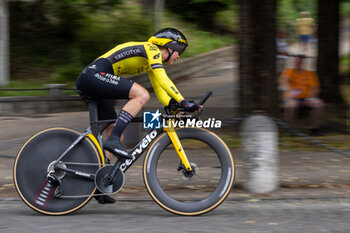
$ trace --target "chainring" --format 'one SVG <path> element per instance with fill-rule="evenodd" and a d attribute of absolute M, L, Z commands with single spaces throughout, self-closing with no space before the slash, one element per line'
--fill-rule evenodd
<path fill-rule="evenodd" d="M 123 173 L 120 168 L 115 175 L 115 176 L 112 181 L 112 184 L 107 185 L 109 184 L 106 183 L 106 179 L 111 171 L 112 171 L 114 166 L 110 165 L 103 167 L 98 170 L 95 176 L 95 184 L 97 188 L 101 193 L 106 194 L 112 194 L 116 193 L 121 190 L 124 184 L 125 180 L 124 173 Z"/>

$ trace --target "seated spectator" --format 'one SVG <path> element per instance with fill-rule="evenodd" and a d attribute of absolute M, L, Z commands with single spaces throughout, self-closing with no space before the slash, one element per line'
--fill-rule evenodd
<path fill-rule="evenodd" d="M 295 127 L 295 119 L 297 115 L 298 109 L 302 106 L 310 107 L 311 109 L 310 116 L 311 120 L 310 125 L 311 134 L 314 136 L 320 136 L 321 134 L 319 129 L 321 124 L 320 119 L 324 104 L 322 100 L 318 97 L 319 91 L 320 93 L 319 82 L 317 76 L 314 72 L 303 69 L 303 59 L 306 57 L 303 55 L 296 55 L 294 62 L 294 68 L 288 68 L 284 70 L 279 79 L 279 83 L 283 90 L 283 94 L 286 120 L 292 127 Z"/>

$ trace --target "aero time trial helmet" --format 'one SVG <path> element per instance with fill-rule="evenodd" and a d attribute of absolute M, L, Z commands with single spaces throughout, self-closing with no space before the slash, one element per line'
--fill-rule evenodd
<path fill-rule="evenodd" d="M 183 34 L 178 30 L 173 28 L 166 28 L 161 30 L 147 40 L 150 42 L 156 45 L 161 46 L 172 49 L 176 51 L 180 54 L 182 54 L 185 50 L 188 44 L 187 40 Z"/>

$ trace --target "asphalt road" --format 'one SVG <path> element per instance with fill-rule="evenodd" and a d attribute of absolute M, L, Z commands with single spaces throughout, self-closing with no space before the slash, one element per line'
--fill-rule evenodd
<path fill-rule="evenodd" d="M 255 232 L 289 232 L 294 233 L 301 232 L 306 233 L 317 232 L 348 233 L 350 228 L 349 218 L 350 214 L 350 199 L 330 199 L 326 200 L 309 200 L 257 201 L 227 201 L 210 213 L 195 217 L 184 217 L 171 214 L 157 206 L 154 202 L 148 201 L 135 202 L 121 201 L 111 205 L 99 205 L 94 200 L 76 213 L 65 216 L 52 217 L 39 214 L 26 207 L 22 201 L 0 201 L 0 232 L 11 233 L 33 232 L 38 233 L 50 232 L 61 233 L 82 232 L 86 233 L 105 232 L 152 232 L 156 233 L 173 232 L 206 232 L 210 233 L 217 232 Z"/>

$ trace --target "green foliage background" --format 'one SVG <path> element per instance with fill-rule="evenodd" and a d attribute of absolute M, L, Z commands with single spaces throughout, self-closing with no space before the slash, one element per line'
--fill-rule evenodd
<path fill-rule="evenodd" d="M 36 86 L 48 83 L 65 83 L 73 88 L 76 79 L 83 68 L 99 56 L 120 43 L 131 41 L 146 41 L 155 31 L 152 18 L 146 16 L 142 7 L 142 1 L 136 0 L 131 1 L 113 0 L 45 0 L 43 4 L 39 7 L 32 2 L 10 2 L 10 33 L 10 47 L 11 81 L 8 87 L 18 87 L 25 83 L 29 86 Z M 165 9 L 162 19 L 162 27 L 176 27 L 183 30 L 191 43 L 184 56 L 189 56 L 211 50 L 234 42 L 232 35 L 216 35 L 209 31 L 203 30 L 197 21 L 188 22 L 176 14 Z M 204 4 L 211 1 L 195 0 L 199 4 Z M 9 93 L 0 93 L 1 96 Z M 226 2 L 219 0 L 215 2 Z"/>
<path fill-rule="evenodd" d="M 10 10 L 10 56 L 11 82 L 7 87 L 12 88 L 35 87 L 41 87 L 48 83 L 65 83 L 74 88 L 75 80 L 83 68 L 99 56 L 120 43 L 131 41 L 144 41 L 156 31 L 153 22 L 153 12 L 144 12 L 145 8 L 140 0 L 44 0 L 42 5 L 37 5 L 33 2 L 9 2 Z M 174 27 L 182 30 L 191 44 L 182 56 L 191 56 L 209 51 L 216 48 L 235 43 L 239 28 L 239 9 L 237 0 L 166 0 L 165 8 L 161 18 L 161 27 Z M 299 11 L 310 11 L 312 17 L 317 18 L 317 0 L 277 0 L 278 27 L 286 30 L 293 41 L 295 35 L 294 26 L 295 19 L 299 17 Z M 340 14 L 345 15 L 350 13 L 350 2 L 342 1 Z M 347 55 L 341 64 L 349 64 Z M 11 94 L 2 92 L 1 96 Z"/>

